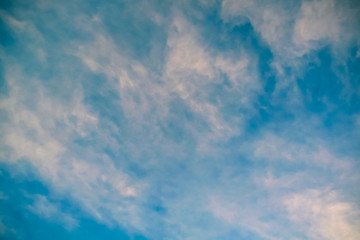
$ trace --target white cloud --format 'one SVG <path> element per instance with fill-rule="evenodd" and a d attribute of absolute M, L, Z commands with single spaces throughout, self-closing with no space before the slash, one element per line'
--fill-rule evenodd
<path fill-rule="evenodd" d="M 20 20 L 5 11 L 0 10 L 0 19 L 4 21 L 5 23 L 13 33 L 13 37 L 14 36 L 20 41 L 26 42 L 26 46 L 35 56 L 39 60 L 44 64 L 46 59 L 47 54 L 44 50 L 43 45 L 45 42 L 44 37 L 33 22 L 27 19 Z"/>
<path fill-rule="evenodd" d="M 20 35 L 25 34 L 28 36 L 32 37 L 33 39 L 34 40 L 42 42 L 44 41 L 42 34 L 39 32 L 32 22 L 24 20 L 19 20 L 12 16 L 6 12 L 1 10 L 0 13 L 0 18 L 9 26 L 11 30 Z"/>
<path fill-rule="evenodd" d="M 327 189 L 323 190 L 308 190 L 308 184 L 305 179 L 312 178 L 317 178 L 306 172 L 293 175 L 286 175 L 279 177 L 275 177 L 270 173 L 262 178 L 265 182 L 259 182 L 259 186 L 251 187 L 251 180 L 247 180 L 232 182 L 223 178 L 219 184 L 223 187 L 213 186 L 206 194 L 208 201 L 206 208 L 215 217 L 221 221 L 226 227 L 235 230 L 247 229 L 266 239 L 315 239 L 324 240 L 347 239 L 358 239 L 360 233 L 357 227 L 360 222 L 360 216 L 355 204 L 341 200 L 339 193 Z M 254 174 L 249 178 L 261 179 L 261 174 Z M 243 185 L 247 185 L 245 192 Z"/>
<path fill-rule="evenodd" d="M 283 200 L 289 214 L 289 218 L 297 224 L 299 228 L 303 229 L 308 237 L 312 239 L 336 240 L 343 239 L 355 240 L 360 238 L 360 232 L 358 228 L 360 221 L 359 212 L 351 203 L 347 202 L 341 201 L 338 193 L 334 191 L 322 190 L 313 190 L 308 190 L 301 193 L 294 194 Z"/>
<path fill-rule="evenodd" d="M 161 118 L 165 116 L 167 111 L 166 99 L 168 99 L 168 92 L 159 85 L 163 83 L 159 78 L 159 76 L 155 76 L 152 72 L 147 70 L 144 65 L 129 56 L 124 56 L 119 48 L 108 34 L 101 32 L 94 36 L 95 40 L 89 43 L 80 45 L 74 52 L 92 72 L 101 73 L 105 75 L 110 86 L 117 90 L 120 100 L 118 103 L 125 112 L 127 118 L 140 125 L 144 123 L 143 118 L 149 115 L 157 115 Z M 147 121 L 154 120 L 147 118 Z"/>
<path fill-rule="evenodd" d="M 56 179 L 60 162 L 60 155 L 66 152 L 66 143 L 69 139 L 70 135 L 76 133 L 83 137 L 87 128 L 96 126 L 97 122 L 97 118 L 89 113 L 81 102 L 81 94 L 75 93 L 72 101 L 62 103 L 46 95 L 45 90 L 42 86 L 36 84 L 31 87 L 36 89 L 37 95 L 35 99 L 30 99 L 26 89 L 19 84 L 24 77 L 20 75 L 21 69 L 13 66 L 16 71 L 12 71 L 11 68 L 7 68 L 6 77 L 10 92 L 8 97 L 2 101 L 0 107 L 8 113 L 9 120 L 4 131 L 4 139 L 5 143 L 13 152 L 12 157 L 6 161 L 16 161 L 20 159 L 29 159 L 45 177 L 52 179 Z M 27 106 L 31 103 L 35 105 L 35 110 Z M 56 127 L 63 125 L 63 129 L 59 131 Z"/>
<path fill-rule="evenodd" d="M 239 103 L 245 107 L 249 107 L 251 100 L 259 90 L 260 86 L 257 74 L 253 70 L 256 63 L 256 58 L 251 58 L 244 49 L 237 58 L 230 57 L 204 45 L 197 28 L 188 21 L 180 14 L 175 14 L 168 31 L 167 47 L 165 53 L 165 61 L 162 76 L 154 73 L 141 63 L 128 56 L 125 57 L 121 50 L 107 33 L 101 31 L 96 34 L 94 42 L 81 45 L 75 53 L 91 71 L 105 74 L 111 85 L 117 89 L 121 100 L 119 103 L 129 119 L 138 125 L 151 124 L 155 126 L 165 121 L 169 113 L 169 103 L 177 96 L 181 98 L 193 112 L 206 121 L 210 128 L 210 133 L 203 137 L 205 133 L 200 133 L 197 126 L 186 123 L 186 128 L 198 138 L 199 145 L 198 149 L 203 152 L 209 150 L 209 141 L 223 140 L 241 131 L 240 124 L 233 124 L 242 120 L 242 116 L 232 119 L 232 123 L 225 119 L 221 110 L 221 102 L 211 103 L 208 90 L 214 88 L 216 84 L 221 82 L 221 74 L 226 75 L 232 83 L 228 90 L 233 93 L 238 93 Z"/>
<path fill-rule="evenodd" d="M 286 160 L 291 162 L 320 167 L 326 169 L 330 169 L 339 173 L 346 174 L 350 170 L 353 163 L 352 159 L 346 157 L 342 158 L 337 157 L 333 154 L 325 147 L 321 143 L 317 143 L 310 139 L 304 143 L 294 143 L 286 139 L 277 136 L 272 134 L 268 134 L 262 139 L 258 140 L 253 143 L 254 151 L 254 157 L 259 158 L 265 159 L 267 161 L 282 161 Z"/>
<path fill-rule="evenodd" d="M 200 114 L 209 123 L 212 133 L 206 137 L 209 139 L 225 139 L 233 135 L 238 134 L 241 130 L 225 120 L 221 113 L 221 109 L 218 104 L 209 102 L 210 97 L 207 90 L 221 81 L 220 73 L 226 74 L 232 84 L 230 91 L 237 92 L 240 97 L 240 102 L 244 107 L 249 105 L 250 99 L 253 98 L 259 87 L 258 77 L 256 73 L 251 72 L 251 67 L 255 64 L 255 60 L 248 56 L 245 50 L 235 59 L 218 52 L 205 44 L 198 32 L 197 28 L 180 15 L 176 15 L 174 19 L 168 35 L 166 61 L 164 73 L 164 77 L 170 91 L 177 93 L 191 108 L 196 113 Z M 205 139 L 199 141 L 205 144 L 198 149 L 203 148 L 209 150 Z"/>
<path fill-rule="evenodd" d="M 296 9 L 296 5 L 285 8 L 285 6 L 281 4 L 273 4 L 270 2 L 253 1 L 243 0 L 239 1 L 233 0 L 224 0 L 222 3 L 221 15 L 224 20 L 235 25 L 242 24 L 246 21 L 250 21 L 255 30 L 260 33 L 262 37 L 271 47 L 272 51 L 279 52 L 279 51 L 283 52 L 288 49 L 291 50 L 287 39 L 290 32 L 292 15 Z M 238 19 L 244 19 L 241 21 Z"/>
<path fill-rule="evenodd" d="M 85 103 L 81 87 L 76 84 L 69 84 L 67 99 L 54 96 L 39 81 L 25 77 L 20 68 L 9 66 L 5 68 L 9 85 L 9 97 L 0 103 L 1 109 L 5 111 L 9 121 L 2 130 L 5 145 L 10 151 L 10 158 L 2 158 L 16 164 L 20 159 L 30 162 L 40 173 L 40 178 L 47 183 L 57 196 L 66 196 L 100 222 L 140 230 L 153 237 L 152 226 L 164 226 L 162 236 L 184 239 L 204 238 L 218 236 L 230 229 L 248 229 L 267 239 L 281 239 L 282 235 L 295 239 L 289 229 L 282 229 L 284 207 L 280 202 L 285 192 L 303 189 L 307 179 L 317 178 L 303 173 L 279 176 L 261 166 L 248 172 L 246 162 L 239 159 L 237 149 L 250 147 L 243 152 L 256 166 L 260 158 L 272 167 L 274 162 L 301 163 L 307 168 L 320 167 L 336 174 L 345 175 L 352 166 L 351 159 L 337 157 L 329 150 L 321 145 L 314 145 L 311 141 L 300 144 L 270 133 L 264 137 L 254 136 L 255 141 L 249 144 L 237 143 L 229 147 L 236 153 L 223 156 L 218 143 L 226 142 L 230 137 L 241 134 L 244 123 L 252 115 L 239 112 L 228 114 L 224 111 L 225 97 L 213 97 L 210 90 L 216 89 L 224 74 L 229 83 L 224 94 L 234 95 L 230 103 L 255 111 L 252 106 L 261 90 L 257 68 L 257 58 L 242 48 L 237 55 L 222 52 L 206 44 L 197 26 L 178 13 L 170 23 L 165 51 L 165 61 L 161 73 L 155 73 L 143 63 L 128 55 L 105 30 L 101 16 L 92 17 L 83 28 L 94 36 L 92 42 L 71 42 L 66 54 L 78 57 L 92 73 L 104 74 L 108 88 L 117 91 L 119 99 L 113 98 L 114 112 L 121 110 L 122 118 L 127 120 L 129 129 L 123 129 L 115 122 L 91 111 Z M 317 29 L 323 19 L 328 17 L 322 7 L 322 2 L 300 4 L 290 10 L 283 6 L 276 7 L 254 1 L 223 1 L 222 16 L 225 21 L 241 24 L 246 16 L 275 53 L 289 59 L 300 57 L 314 46 L 312 41 L 323 41 L 340 32 L 337 24 L 331 34 Z M 170 101 L 180 98 L 202 123 L 182 121 L 185 130 L 195 137 L 194 146 L 198 152 L 189 154 L 182 143 L 175 143 L 163 134 L 161 127 L 167 123 L 171 108 Z M 81 147 L 73 142 L 77 139 L 86 138 L 95 134 L 99 141 L 117 153 L 123 151 L 134 164 L 139 163 L 146 173 L 143 180 L 136 179 L 127 170 L 128 159 L 110 158 L 94 145 Z M 46 218 L 52 218 L 56 215 L 62 216 L 69 226 L 76 226 L 76 221 L 52 204 L 42 195 L 30 209 Z M 149 198 L 157 193 L 166 214 L 160 216 L 152 211 Z M 13 28 L 18 32 L 25 31 L 26 23 L 11 18 Z M 315 21 L 321 21 L 310 28 L 304 27 L 308 15 Z M 335 216 L 351 209 L 335 204 Z M 292 205 L 286 201 L 287 207 L 291 205 L 295 210 L 288 209 L 291 214 L 303 205 Z M 164 19 L 159 15 L 154 15 L 159 25 Z M 333 6 L 329 4 L 330 14 L 336 14 Z M 208 124 L 209 129 L 202 130 L 197 127 Z M 343 229 L 350 232 L 348 225 L 343 225 Z M 276 62 L 279 68 L 279 73 L 283 65 Z M 46 53 L 38 55 L 44 60 Z M 114 135 L 124 141 L 119 143 Z M 66 77 L 72 78 L 71 74 L 65 73 Z M 287 102 L 293 102 L 293 96 Z M 63 82 L 59 77 L 56 82 Z"/>
<path fill-rule="evenodd" d="M 303 2 L 298 16 L 295 22 L 294 28 L 293 41 L 297 48 L 302 48 L 304 53 L 308 52 L 310 50 L 319 46 L 322 42 L 327 41 L 336 44 L 342 41 L 343 45 L 349 36 L 349 34 L 344 29 L 345 21 L 346 19 L 344 15 L 345 13 L 342 8 L 343 7 L 337 5 L 334 0 L 327 0 L 317 1 L 318 0 L 310 2 Z"/>
<path fill-rule="evenodd" d="M 291 1 L 275 3 L 271 1 L 266 2 L 255 0 L 254 1 L 244 0 L 239 1 L 235 0 L 223 0 L 221 7 L 221 17 L 227 24 L 240 25 L 249 22 L 253 28 L 256 35 L 259 35 L 260 41 L 263 40 L 264 46 L 269 48 L 273 56 L 269 64 L 273 70 L 273 74 L 277 76 L 274 96 L 285 89 L 289 96 L 288 101 L 280 103 L 292 106 L 288 108 L 290 111 L 301 102 L 298 95 L 296 83 L 296 79 L 301 73 L 300 69 L 304 68 L 304 62 L 302 58 L 304 51 L 295 45 L 292 40 L 295 18 L 299 11 L 301 2 Z M 286 72 L 286 67 L 291 67 L 293 71 L 290 77 Z"/>
<path fill-rule="evenodd" d="M 233 230 L 238 231 L 245 229 L 252 232 L 265 239 L 276 240 L 282 239 L 282 237 L 290 236 L 294 238 L 289 231 L 281 226 L 281 222 L 282 210 L 273 198 L 258 198 L 252 201 L 251 196 L 255 192 L 248 192 L 244 197 L 240 191 L 237 193 L 233 192 L 232 196 L 225 193 L 226 194 L 212 196 L 207 207 L 208 211 L 212 213 L 215 217 L 224 222 L 226 226 Z M 276 216 L 276 218 L 269 218 L 269 216 Z"/>
<path fill-rule="evenodd" d="M 235 62 L 234 59 L 223 57 L 225 56 L 217 56 L 214 64 L 218 71 L 226 74 L 233 85 L 234 89 L 241 89 L 242 93 L 244 94 L 243 99 L 243 104 L 247 104 L 251 95 L 251 91 L 258 90 L 259 86 L 257 79 L 257 73 L 250 73 L 248 68 L 250 67 L 251 63 L 248 56 L 242 58 Z M 248 96 L 243 93 L 248 93 Z"/>
<path fill-rule="evenodd" d="M 69 230 L 73 229 L 77 227 L 79 223 L 78 222 L 72 215 L 65 213 L 56 205 L 50 202 L 45 196 L 40 195 L 36 195 L 33 197 L 34 201 L 33 205 L 29 205 L 28 208 L 29 210 L 43 218 L 48 219 L 54 222 L 57 222 L 61 224 L 64 224 L 65 228 L 69 229 Z"/>
<path fill-rule="evenodd" d="M 25 81 L 21 69 L 15 65 L 6 65 L 6 78 L 9 88 L 8 97 L 2 100 L 0 107 L 7 114 L 8 122 L 2 122 L 3 127 L 1 130 L 4 137 L 2 148 L 9 152 L 8 157 L 1 159 L 7 163 L 17 164 L 20 160 L 29 162 L 39 173 L 39 179 L 43 181 L 52 189 L 55 196 L 70 198 L 75 203 L 101 221 L 108 224 L 118 224 L 124 226 L 139 226 L 134 223 L 137 219 L 135 199 L 140 195 L 140 191 L 144 186 L 135 182 L 121 170 L 105 155 L 96 151 L 94 146 L 76 148 L 74 144 L 75 139 L 84 138 L 99 130 L 98 117 L 90 111 L 84 103 L 80 87 L 73 88 L 68 99 L 63 99 L 56 96 L 49 96 L 48 89 L 44 87 L 35 79 L 31 82 Z M 61 211 L 48 204 L 43 198 L 39 198 L 33 209 L 35 213 L 41 214 L 45 217 L 52 218 L 60 214 L 69 228 L 76 227 L 71 217 L 65 214 L 61 215 Z M 99 134 L 103 142 L 109 141 L 109 137 Z"/>
<path fill-rule="evenodd" d="M 300 41 L 304 41 L 319 40 L 323 38 L 332 37 L 330 36 L 338 37 L 339 31 L 340 31 L 339 26 L 338 19 L 335 15 L 335 2 L 332 0 L 325 1 L 321 1 L 303 2 L 301 7 L 300 14 L 295 24 L 294 39 L 295 42 Z"/>
<path fill-rule="evenodd" d="M 197 80 L 195 74 L 209 78 L 213 78 L 215 73 L 211 63 L 212 58 L 211 54 L 199 43 L 200 40 L 195 27 L 188 23 L 183 17 L 179 16 L 174 18 L 169 35 L 167 43 L 169 50 L 167 55 L 167 59 L 165 67 L 165 75 L 171 80 L 180 76 L 184 78 L 190 78 L 189 81 L 205 81 L 208 79 L 201 79 Z"/>
<path fill-rule="evenodd" d="M 277 177 L 270 171 L 268 171 L 266 175 L 267 176 L 260 176 L 256 177 L 255 181 L 260 185 L 258 186 L 274 192 L 288 189 L 294 189 L 297 187 L 302 187 L 301 183 L 305 181 L 302 180 L 307 177 L 305 173 L 300 173 L 288 175 Z"/>
<path fill-rule="evenodd" d="M 331 0 L 297 1 L 272 2 L 254 1 L 243 0 L 239 1 L 233 0 L 224 0 L 222 3 L 222 18 L 227 22 L 233 23 L 234 25 L 243 24 L 244 20 L 240 21 L 239 19 L 248 19 L 254 28 L 270 46 L 272 52 L 275 56 L 274 63 L 291 66 L 296 68 L 302 65 L 302 61 L 306 61 L 305 59 L 301 59 L 304 55 L 327 45 L 331 46 L 333 51 L 340 53 L 348 50 L 349 45 L 358 39 L 359 35 L 357 28 L 357 23 L 356 10 L 352 9 L 348 2 Z"/>

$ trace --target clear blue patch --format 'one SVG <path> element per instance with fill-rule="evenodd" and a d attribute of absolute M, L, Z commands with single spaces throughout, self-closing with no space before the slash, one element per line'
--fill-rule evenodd
<path fill-rule="evenodd" d="M 333 72 L 332 57 L 329 49 L 326 48 L 319 51 L 314 62 L 311 62 L 307 68 L 303 77 L 297 81 L 299 87 L 304 96 L 303 99 L 306 106 L 309 111 L 319 113 L 326 111 L 328 108 L 326 101 L 329 101 L 330 103 L 341 104 L 340 94 L 343 88 L 343 84 L 337 75 Z"/>
<path fill-rule="evenodd" d="M 11 31 L 2 19 L 0 19 L 0 42 L 1 46 L 2 46 L 7 48 L 12 46 L 15 42 L 15 40 L 11 32 Z"/>

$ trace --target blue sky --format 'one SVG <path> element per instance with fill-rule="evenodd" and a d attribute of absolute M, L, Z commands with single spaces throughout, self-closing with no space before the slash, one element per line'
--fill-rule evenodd
<path fill-rule="evenodd" d="M 89 0 L 57 1 L 37 0 L 31 1 L 5 0 L 0 2 L 0 177 L 0 239 L 7 239 L 233 239 L 259 240 L 302 239 L 325 240 L 360 239 L 360 85 L 360 3 L 356 1 L 317 0 L 313 1 L 201 0 L 168 1 L 164 0 L 134 1 L 123 0 L 107 1 Z"/>

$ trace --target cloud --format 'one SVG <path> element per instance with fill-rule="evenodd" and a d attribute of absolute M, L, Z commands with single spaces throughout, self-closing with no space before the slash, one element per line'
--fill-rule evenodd
<path fill-rule="evenodd" d="M 242 130 L 235 126 L 237 122 L 242 121 L 240 117 L 229 119 L 229 115 L 222 110 L 228 104 L 219 100 L 213 104 L 208 101 L 213 97 L 207 93 L 216 89 L 216 84 L 223 82 L 222 73 L 230 80 L 232 87 L 225 90 L 240 96 L 239 101 L 243 108 L 250 107 L 250 102 L 260 90 L 260 84 L 257 80 L 257 75 L 254 71 L 256 64 L 256 57 L 248 55 L 244 48 L 240 56 L 232 57 L 228 54 L 223 54 L 213 47 L 204 47 L 202 38 L 197 27 L 189 22 L 180 14 L 175 14 L 168 31 L 163 72 L 160 76 L 142 63 L 123 53 L 121 48 L 115 44 L 109 33 L 102 31 L 94 36 L 94 41 L 87 44 L 82 44 L 75 51 L 75 56 L 79 57 L 82 61 L 92 72 L 104 74 L 109 82 L 118 92 L 120 99 L 119 103 L 128 118 L 140 125 L 146 121 L 158 126 L 164 123 L 170 114 L 170 108 L 169 104 L 179 98 L 185 103 L 187 108 L 210 127 L 210 133 L 205 137 L 200 137 L 204 133 L 199 131 L 199 127 L 193 122 L 185 122 L 187 131 L 191 131 L 201 144 L 198 149 L 203 152 L 208 148 L 209 142 L 228 138 Z"/>
<path fill-rule="evenodd" d="M 240 1 L 222 0 L 221 16 L 225 21 L 235 25 L 240 25 L 247 21 L 251 23 L 254 28 L 269 45 L 275 57 L 273 64 L 275 66 L 289 66 L 296 69 L 305 67 L 309 60 L 306 56 L 324 47 L 330 46 L 338 58 L 342 59 L 344 55 L 348 57 L 348 49 L 355 43 L 359 37 L 359 31 L 355 30 L 358 20 L 355 8 L 351 7 L 351 1 L 340 2 L 333 0 L 300 1 L 272 2 L 263 3 L 259 1 L 250 1 L 244 0 Z M 282 67 L 278 68 L 279 74 L 283 71 Z"/>
<path fill-rule="evenodd" d="M 201 44 L 196 28 L 189 23 L 183 16 L 175 16 L 169 34 L 167 42 L 167 46 L 169 47 L 165 69 L 166 76 L 171 79 L 175 77 L 183 76 L 185 78 L 190 78 L 196 81 L 196 75 L 192 77 L 186 74 L 195 74 L 209 78 L 213 78 L 215 73 L 212 68 L 211 55 Z"/>
<path fill-rule="evenodd" d="M 312 2 L 306 2 L 302 3 L 300 13 L 295 23 L 294 36 L 294 42 L 299 45 L 308 43 L 311 41 L 317 41 L 322 40 L 328 38 L 333 38 L 336 40 L 339 36 L 340 30 L 339 21 L 339 17 L 336 16 L 335 7 L 335 1 L 314 1 Z"/>
<path fill-rule="evenodd" d="M 5 141 L 6 145 L 13 149 L 15 154 L 9 160 L 13 161 L 24 158 L 29 158 L 39 169 L 44 175 L 51 176 L 50 178 L 55 178 L 56 173 L 54 171 L 58 165 L 59 155 L 65 152 L 65 147 L 62 142 L 73 132 L 83 136 L 87 124 L 96 126 L 97 119 L 86 111 L 79 98 L 81 95 L 75 94 L 73 100 L 69 104 L 58 102 L 46 95 L 45 90 L 41 85 L 36 84 L 31 86 L 38 95 L 36 99 L 30 99 L 31 95 L 27 94 L 25 88 L 18 83 L 25 77 L 20 74 L 21 69 L 14 67 L 16 71 L 7 71 L 6 79 L 8 80 L 9 92 L 9 97 L 5 99 L 1 103 L 1 108 L 7 112 L 8 116 L 11 120 L 7 125 L 5 132 Z M 65 127 L 63 131 L 57 132 L 56 128 L 60 123 Z M 35 106 L 35 110 L 28 107 L 31 101 Z M 53 138 L 55 130 L 58 134 L 57 138 Z"/>
<path fill-rule="evenodd" d="M 36 195 L 29 210 L 50 221 L 56 221 L 72 231 L 81 223 L 76 214 L 66 210 L 59 203 L 64 198 L 99 224 L 142 234 L 150 239 L 227 239 L 231 238 L 278 239 L 332 239 L 358 236 L 355 228 L 357 207 L 347 197 L 358 181 L 356 153 L 352 148 L 354 140 L 346 135 L 356 123 L 356 116 L 344 109 L 343 118 L 335 113 L 347 104 L 331 101 L 333 112 L 318 113 L 309 111 L 304 100 L 310 90 L 317 94 L 327 83 L 301 91 L 298 83 L 309 68 L 323 70 L 318 65 L 325 57 L 317 54 L 322 47 L 343 48 L 356 38 L 356 33 L 345 34 L 346 42 L 342 44 L 339 37 L 355 19 L 347 5 L 341 6 L 336 1 L 291 1 L 271 2 L 226 0 L 221 2 L 194 2 L 170 3 L 149 2 L 138 5 L 130 1 L 104 3 L 95 8 L 82 1 L 64 4 L 41 3 L 32 5 L 33 9 L 8 13 L 1 11 L 0 16 L 16 40 L 13 47 L 1 47 L 6 90 L 0 93 L 1 127 L 1 162 L 10 169 L 23 168 L 25 175 L 31 173 L 47 187 L 51 196 Z M 320 80 L 310 77 L 308 81 L 315 84 Z M 319 28 L 329 25 L 328 31 Z M 335 51 L 330 51 L 328 55 L 335 56 Z"/>
<path fill-rule="evenodd" d="M 355 24 L 356 18 L 355 11 L 351 9 L 348 2 L 342 3 L 332 0 L 330 1 L 319 1 L 303 2 L 298 16 L 295 22 L 294 26 L 293 41 L 297 47 L 302 48 L 305 53 L 312 49 L 319 47 L 319 43 L 327 42 L 331 44 L 336 48 L 346 48 L 352 43 L 350 42 L 359 37 L 359 32 L 347 29 Z"/>
<path fill-rule="evenodd" d="M 226 0 L 222 2 L 221 15 L 224 20 L 235 25 L 242 24 L 248 20 L 259 34 L 260 33 L 262 38 L 270 45 L 273 52 L 276 53 L 280 51 L 284 53 L 287 49 L 291 52 L 291 44 L 286 39 L 291 32 L 291 22 L 292 14 L 296 13 L 299 4 L 278 4 L 274 5 L 270 2 L 263 4 L 258 1 L 252 1 L 244 0 L 240 1 Z M 286 56 L 290 55 L 288 52 Z"/>
<path fill-rule="evenodd" d="M 305 164 L 335 171 L 345 173 L 349 172 L 354 161 L 349 158 L 339 158 L 335 156 L 324 146 L 321 146 L 321 143 L 317 143 L 313 138 L 310 143 L 295 143 L 283 138 L 272 134 L 268 134 L 262 139 L 254 142 L 254 158 L 260 158 L 265 159 L 268 161 L 287 161 L 295 163 Z"/>
<path fill-rule="evenodd" d="M 226 227 L 240 232 L 244 229 L 249 230 L 266 239 L 282 239 L 286 238 L 299 239 L 340 239 L 344 238 L 357 239 L 358 233 L 356 227 L 360 219 L 355 203 L 344 202 L 340 200 L 340 196 L 344 196 L 332 188 L 345 190 L 348 183 L 353 184 L 352 176 L 338 176 L 336 168 L 332 169 L 331 173 L 319 171 L 314 176 L 311 169 L 313 163 L 309 162 L 302 166 L 290 166 L 285 163 L 278 165 L 270 163 L 267 167 L 257 169 L 257 173 L 252 172 L 250 176 L 231 174 L 231 170 L 238 173 L 240 167 L 235 164 L 231 166 L 223 165 L 222 170 L 228 169 L 229 175 L 222 174 L 216 181 L 212 188 L 206 192 L 207 200 L 206 209 Z M 329 175 L 337 175 L 333 180 Z M 307 190 L 311 187 L 320 189 Z M 283 228 L 285 223 L 288 228 Z M 332 228 L 331 232 L 327 228 Z M 291 169 L 288 173 L 287 169 Z"/>
<path fill-rule="evenodd" d="M 360 233 L 357 227 L 359 224 L 359 211 L 351 203 L 340 200 L 339 194 L 335 191 L 311 189 L 312 190 L 307 190 L 301 193 L 294 194 L 283 200 L 289 214 L 289 218 L 297 224 L 299 224 L 299 228 L 303 229 L 308 237 L 312 239 L 326 239 L 330 240 L 341 239 L 345 239 L 354 240 L 360 238 Z"/>
<path fill-rule="evenodd" d="M 128 222 L 134 221 L 128 215 L 133 211 L 134 203 L 128 199 L 137 197 L 140 185 L 136 186 L 131 183 L 129 177 L 115 166 L 106 155 L 98 153 L 90 147 L 77 147 L 75 139 L 84 139 L 98 130 L 98 117 L 90 112 L 83 102 L 82 94 L 80 89 L 74 90 L 67 100 L 50 97 L 47 89 L 34 80 L 26 86 L 22 85 L 24 77 L 21 72 L 21 68 L 14 68 L 18 71 L 11 71 L 11 67 L 6 69 L 6 77 L 9 87 L 9 96 L 1 101 L 1 109 L 7 114 L 8 122 L 3 124 L 4 145 L 2 147 L 10 154 L 2 162 L 15 164 L 26 160 L 39 172 L 39 177 L 54 189 L 54 194 L 58 196 L 70 196 L 74 202 L 80 205 L 82 209 L 92 214 L 96 218 L 109 224 L 119 223 L 126 224 L 124 218 Z M 36 212 L 51 218 L 58 213 L 41 198 L 36 206 Z M 109 214 L 99 210 L 103 208 L 108 209 Z M 34 89 L 29 93 L 28 88 Z"/>
<path fill-rule="evenodd" d="M 135 121 L 140 122 L 143 116 L 150 113 L 150 110 L 156 109 L 158 103 L 160 105 L 167 93 L 164 93 L 156 83 L 152 83 L 151 73 L 138 61 L 132 59 L 128 56 L 124 56 L 111 38 L 105 33 L 103 34 L 97 34 L 94 41 L 87 44 L 80 45 L 75 51 L 75 55 L 80 58 L 83 62 L 92 72 L 105 74 L 108 82 L 111 86 L 117 90 L 121 101 L 120 103 L 128 118 L 131 118 Z"/>
<path fill-rule="evenodd" d="M 252 70 L 256 61 L 253 56 L 248 55 L 246 51 L 242 51 L 240 55 L 233 59 L 225 53 L 221 53 L 216 49 L 206 45 L 201 37 L 197 28 L 180 15 L 175 15 L 174 19 L 169 32 L 167 44 L 168 48 L 166 56 L 166 62 L 164 70 L 164 77 L 170 91 L 179 95 L 188 105 L 192 111 L 203 117 L 210 126 L 211 132 L 206 138 L 214 140 L 221 139 L 225 139 L 237 134 L 242 130 L 236 122 L 241 122 L 241 118 L 224 120 L 227 118 L 222 110 L 223 104 L 219 98 L 217 102 L 212 103 L 208 100 L 212 97 L 208 94 L 219 84 L 224 80 L 221 76 L 222 73 L 231 81 L 231 87 L 228 94 L 237 94 L 240 98 L 239 104 L 246 108 L 259 91 L 259 83 L 256 75 Z M 209 150 L 205 143 L 202 148 Z M 199 142 L 207 142 L 205 138 Z"/>
<path fill-rule="evenodd" d="M 3 10 L 1 10 L 0 13 L 0 17 L 12 31 L 14 31 L 17 35 L 30 37 L 33 41 L 40 42 L 44 42 L 44 37 L 34 25 L 31 21 L 21 20 L 19 20 L 12 16 L 10 14 Z"/>
<path fill-rule="evenodd" d="M 51 221 L 57 222 L 61 224 L 64 224 L 66 228 L 70 230 L 76 228 L 79 224 L 77 220 L 73 218 L 73 216 L 69 214 L 64 213 L 63 211 L 59 209 L 59 207 L 52 203 L 44 196 L 40 195 L 36 195 L 35 197 L 34 195 L 34 201 L 33 205 L 28 206 L 29 210 L 43 218 L 48 219 Z"/>
<path fill-rule="evenodd" d="M 279 239 L 272 236 L 271 232 L 271 228 L 275 227 L 268 223 L 259 220 L 260 216 L 258 210 L 254 205 L 248 204 L 245 205 L 237 202 L 234 198 L 232 202 L 223 198 L 212 198 L 208 207 L 209 209 L 214 215 L 216 217 L 230 225 L 234 229 L 240 230 L 245 229 L 252 231 L 259 235 L 261 237 L 267 239 Z"/>

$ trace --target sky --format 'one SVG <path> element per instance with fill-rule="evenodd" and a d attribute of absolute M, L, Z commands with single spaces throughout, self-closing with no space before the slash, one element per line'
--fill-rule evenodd
<path fill-rule="evenodd" d="M 108 0 L 1 0 L 0 8 L 0 238 L 6 240 L 70 239 L 181 240 L 360 240 L 360 2 L 353 0 L 221 0 Z"/>

